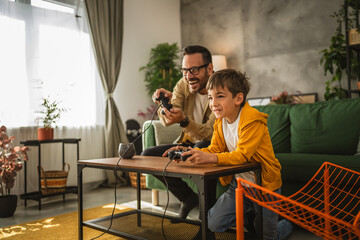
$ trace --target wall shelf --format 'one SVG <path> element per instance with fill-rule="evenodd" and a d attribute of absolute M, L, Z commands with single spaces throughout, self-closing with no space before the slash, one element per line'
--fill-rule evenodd
<path fill-rule="evenodd" d="M 351 31 L 350 28 L 354 27 L 355 26 L 350 26 L 349 19 L 349 15 L 351 15 L 352 14 L 348 12 L 349 8 L 354 7 L 359 8 L 360 6 L 360 0 L 353 1 L 353 4 L 356 4 L 356 6 L 349 6 L 349 2 L 346 0 L 344 0 L 344 17 L 345 29 L 346 53 L 347 79 L 348 87 L 347 92 L 348 90 L 348 98 L 352 98 L 352 94 L 356 94 L 360 97 L 360 90 L 356 89 L 352 89 L 352 87 L 351 83 L 353 79 L 352 74 L 354 75 L 353 70 L 350 66 L 351 66 L 351 51 L 353 51 L 355 55 L 356 53 L 357 62 L 360 63 L 360 42 L 359 44 L 356 40 L 355 44 L 350 44 L 350 37 L 349 35 Z M 360 81 L 360 66 L 358 66 L 355 75 L 356 73 L 356 81 Z M 359 11 L 357 11 L 356 18 L 356 27 L 359 28 Z"/>

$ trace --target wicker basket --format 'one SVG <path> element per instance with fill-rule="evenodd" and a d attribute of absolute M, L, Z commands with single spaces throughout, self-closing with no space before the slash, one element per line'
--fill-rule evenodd
<path fill-rule="evenodd" d="M 132 187 L 137 188 L 137 173 L 135 172 L 129 172 L 130 182 L 131 180 L 131 185 Z M 141 174 L 140 175 L 140 188 L 143 189 L 147 189 L 146 186 L 146 179 L 145 175 Z"/>
<path fill-rule="evenodd" d="M 39 169 L 40 167 L 41 173 L 41 191 L 43 195 L 47 195 L 49 194 L 63 192 L 66 190 L 66 186 L 68 173 L 70 169 L 70 165 L 68 163 L 64 163 L 63 170 L 58 170 L 44 171 L 43 168 L 38 166 Z M 65 171 L 65 166 L 67 166 L 67 171 Z"/>

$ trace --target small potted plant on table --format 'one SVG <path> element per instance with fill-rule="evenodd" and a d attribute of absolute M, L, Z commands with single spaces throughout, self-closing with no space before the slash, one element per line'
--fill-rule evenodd
<path fill-rule="evenodd" d="M 40 105 L 44 108 L 39 112 L 44 115 L 43 116 L 37 118 L 37 121 L 43 123 L 43 127 L 42 128 L 38 128 L 38 140 L 40 141 L 53 139 L 54 134 L 53 133 L 54 131 L 53 126 L 56 126 L 57 123 L 60 118 L 62 112 L 64 112 L 67 110 L 64 108 L 60 108 L 59 106 L 60 102 L 56 101 L 50 101 L 49 97 L 42 99 L 42 104 Z"/>
<path fill-rule="evenodd" d="M 8 137 L 5 126 L 1 126 L 0 131 L 0 178 L 1 176 L 0 185 L 0 217 L 9 217 L 13 215 L 16 209 L 17 203 L 17 195 L 10 195 L 10 189 L 14 187 L 15 178 L 17 174 L 22 168 L 23 163 L 28 160 L 27 154 L 28 148 L 27 146 L 19 147 L 21 146 L 13 146 L 12 143 L 15 137 Z"/>

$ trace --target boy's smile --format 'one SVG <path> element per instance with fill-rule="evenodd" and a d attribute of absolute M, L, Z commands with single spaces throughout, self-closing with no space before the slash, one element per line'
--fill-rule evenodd
<path fill-rule="evenodd" d="M 210 107 L 214 114 L 216 118 L 220 119 L 221 118 L 225 118 L 229 124 L 233 123 L 237 118 L 240 110 L 240 106 L 243 100 L 243 93 L 239 93 L 234 97 L 233 97 L 231 92 L 226 88 L 228 87 L 223 88 L 219 86 L 218 87 L 208 90 L 209 104 Z"/>

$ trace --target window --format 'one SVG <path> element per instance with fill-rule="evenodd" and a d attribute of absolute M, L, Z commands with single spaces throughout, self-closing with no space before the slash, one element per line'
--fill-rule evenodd
<path fill-rule="evenodd" d="M 49 96 L 51 100 L 61 101 L 61 107 L 69 108 L 67 112 L 63 113 L 58 125 L 75 126 L 81 126 L 103 124 L 102 118 L 97 119 L 96 112 L 103 112 L 103 102 L 94 101 L 103 95 L 103 90 L 97 82 L 99 78 L 94 59 L 89 34 L 82 29 L 84 18 L 77 18 L 72 14 L 39 8 L 16 2 L 2 1 L 1 5 L 8 5 L 0 8 L 0 27 L 1 31 L 0 46 L 0 76 L 1 82 L 0 86 L 2 98 L 6 100 L 0 108 L 0 124 L 9 127 L 32 126 L 36 125 L 35 120 L 41 107 L 41 98 Z"/>

